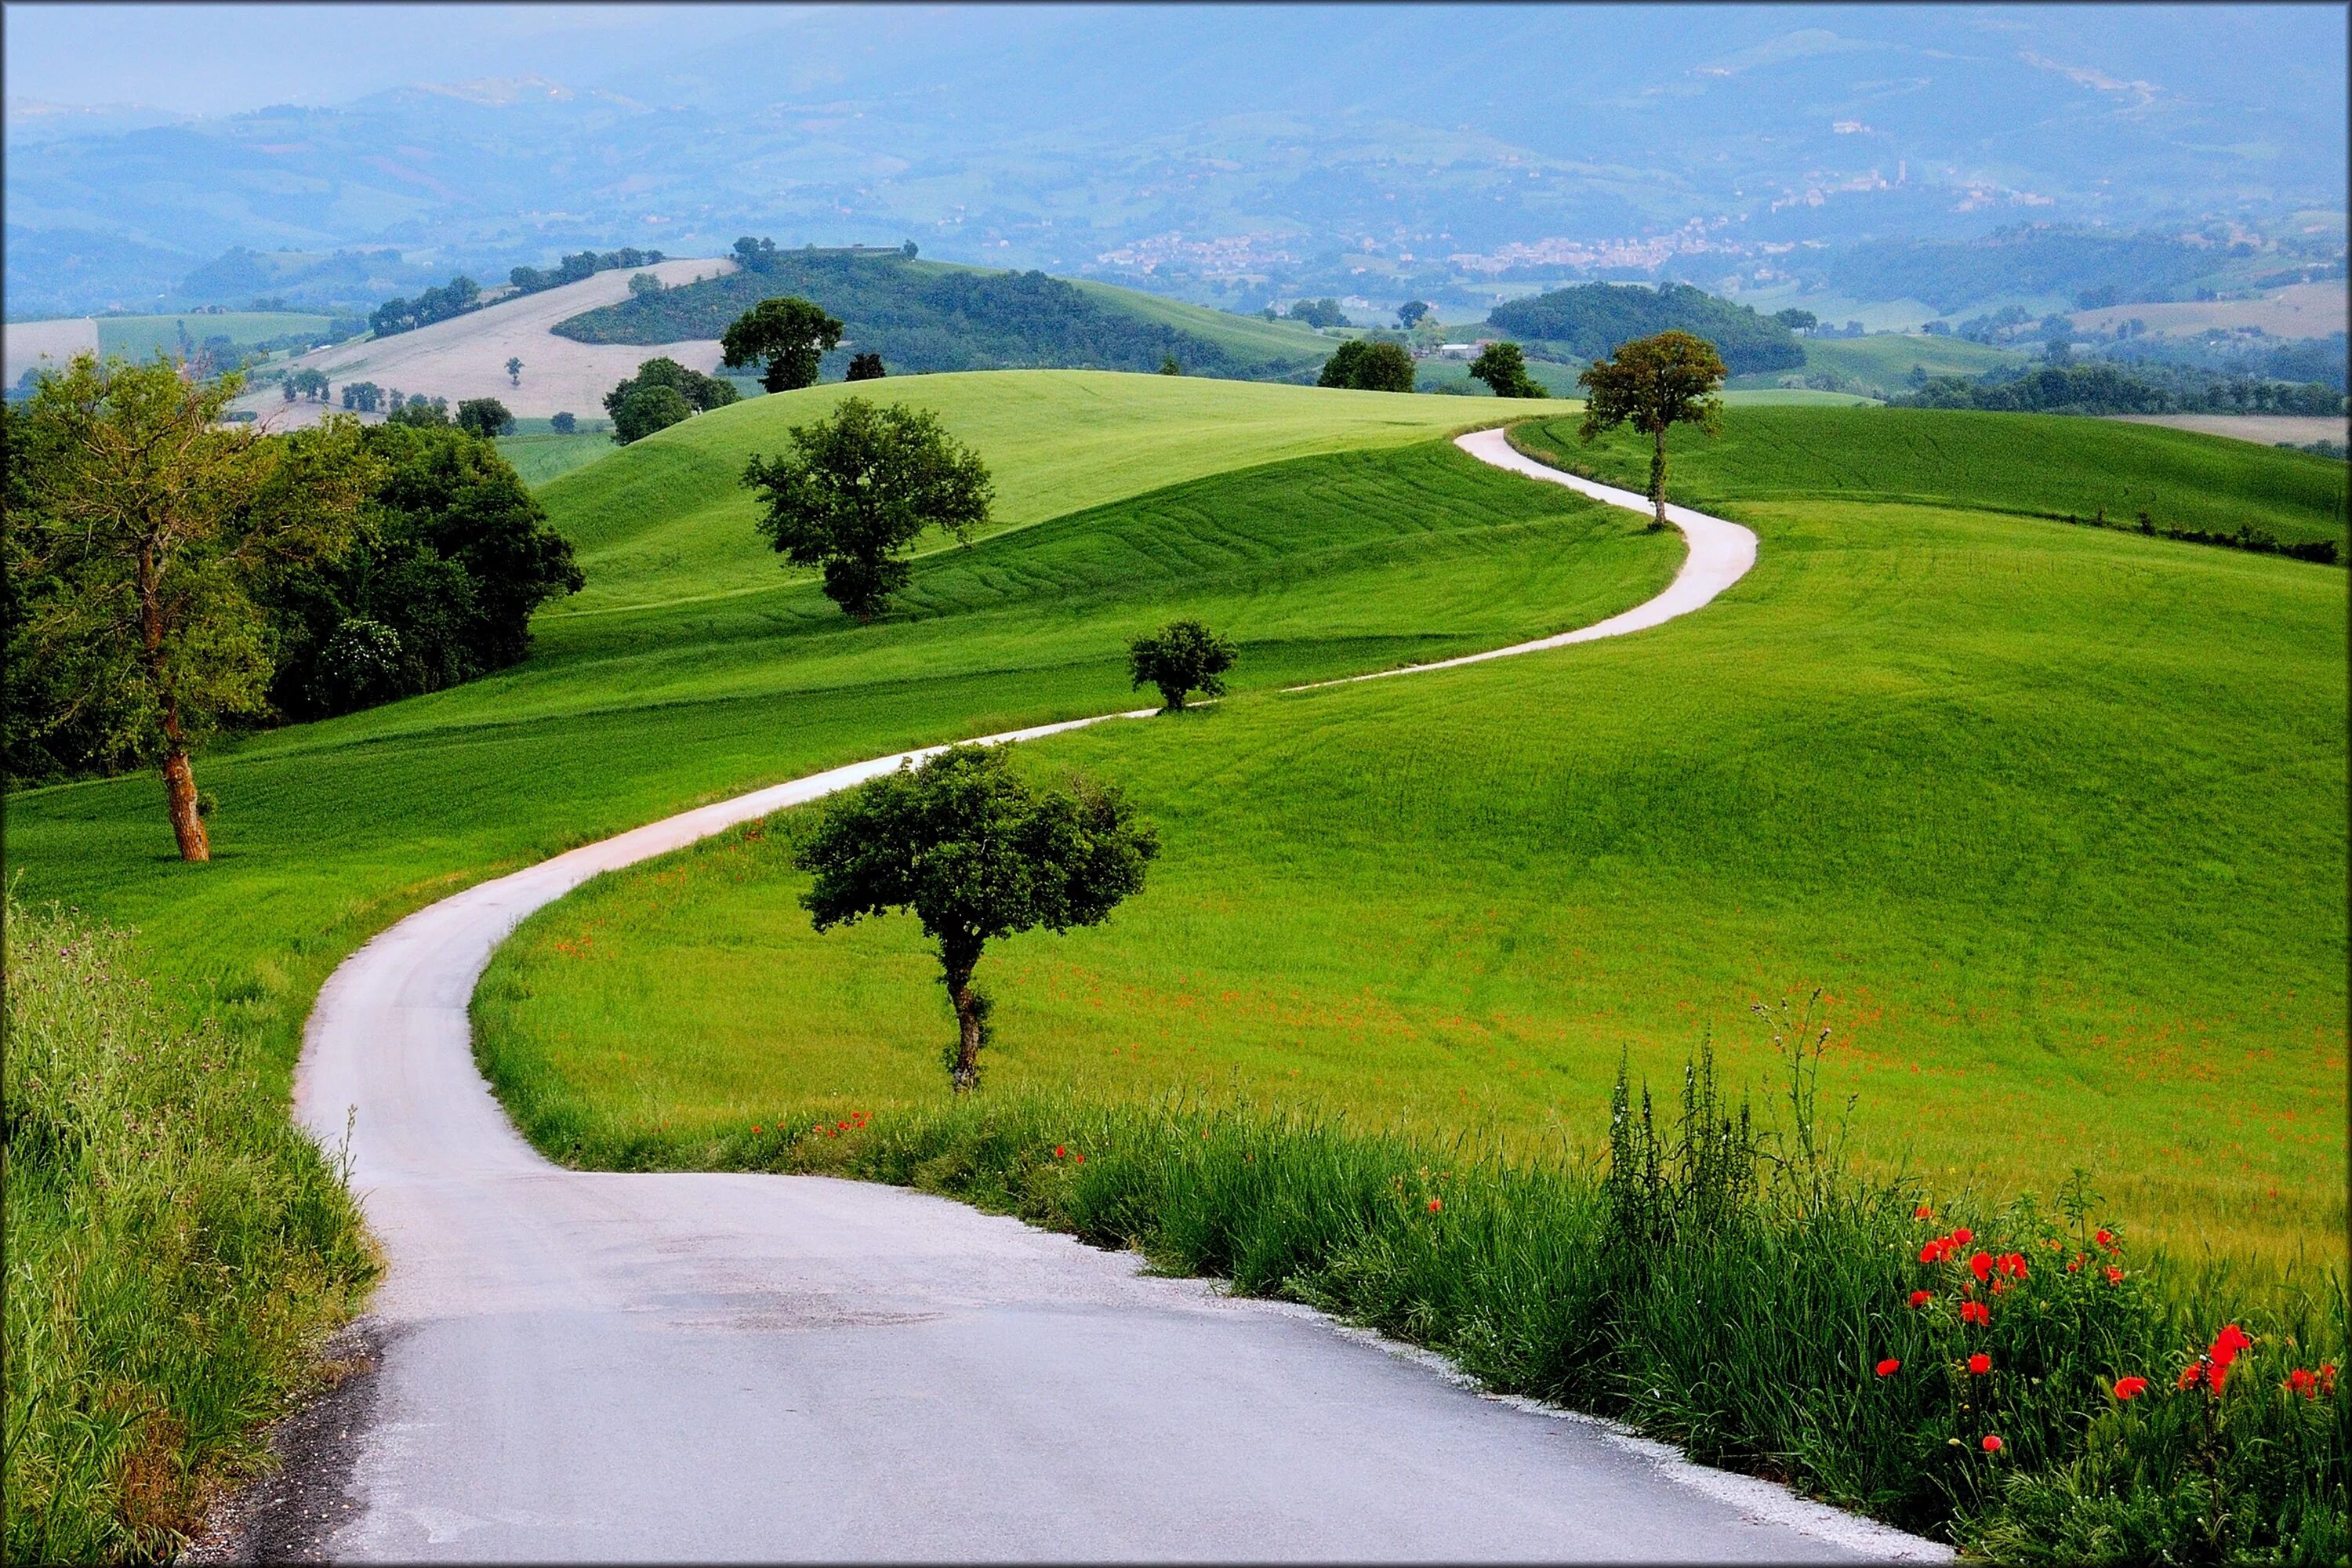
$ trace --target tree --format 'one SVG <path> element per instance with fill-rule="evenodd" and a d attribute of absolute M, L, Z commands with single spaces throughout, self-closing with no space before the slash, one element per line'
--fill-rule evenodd
<path fill-rule="evenodd" d="M 665 286 L 658 276 L 650 272 L 635 272 L 628 279 L 627 286 L 630 295 L 634 297 L 662 293 Z"/>
<path fill-rule="evenodd" d="M 1665 528 L 1666 434 L 1675 424 L 1694 424 L 1710 437 L 1718 431 L 1722 404 L 1717 395 L 1727 371 L 1713 344 L 1683 331 L 1672 331 L 1622 343 L 1614 359 L 1595 361 L 1578 379 L 1588 394 L 1587 412 L 1579 434 L 1585 443 L 1624 423 L 1654 439 L 1649 496 L 1655 511 L 1653 528 Z"/>
<path fill-rule="evenodd" d="M 523 363 L 519 356 L 510 356 L 505 366 L 510 380 L 510 386 L 519 387 L 520 373 L 523 367 Z"/>
<path fill-rule="evenodd" d="M 1132 687 L 1156 686 L 1161 693 L 1167 711 L 1181 711 L 1190 692 L 1196 691 L 1212 698 L 1223 695 L 1227 689 L 1222 676 L 1234 665 L 1235 646 L 1195 619 L 1180 619 L 1164 625 L 1158 632 L 1136 639 L 1129 647 Z"/>
<path fill-rule="evenodd" d="M 551 418 L 551 428 L 554 434 L 568 435 L 574 433 L 576 426 L 576 416 L 568 411 L 555 413 Z"/>
<path fill-rule="evenodd" d="M 1341 344 L 1324 366 L 1317 384 L 1325 387 L 1343 387 L 1388 392 L 1412 392 L 1416 371 L 1411 353 L 1400 344 L 1353 339 Z"/>
<path fill-rule="evenodd" d="M 803 900 L 818 931 L 899 908 L 913 911 L 937 947 L 958 1032 L 946 1058 L 958 1094 L 976 1086 L 991 1005 L 971 982 L 987 942 L 1042 927 L 1058 932 L 1098 923 L 1143 885 L 1146 866 L 1160 852 L 1157 836 L 1116 790 L 1073 780 L 1073 792 L 1039 794 L 1011 770 L 1003 751 L 956 745 L 924 763 L 871 781 L 835 803 L 795 860 L 815 881 Z"/>
<path fill-rule="evenodd" d="M 342 406 L 347 410 L 368 413 L 377 412 L 383 405 L 384 395 L 383 389 L 370 380 L 358 383 L 346 383 L 341 391 Z"/>
<path fill-rule="evenodd" d="M 613 421 L 613 438 L 615 443 L 625 446 L 691 417 L 697 411 L 675 387 L 664 384 L 630 386 L 617 404 L 608 397 L 606 405 Z"/>
<path fill-rule="evenodd" d="M 844 399 L 828 418 L 790 428 L 794 449 L 772 459 L 751 458 L 741 482 L 762 492 L 765 509 L 757 527 L 793 565 L 822 567 L 825 595 L 860 621 L 872 620 L 909 575 L 899 552 L 928 527 L 937 527 L 969 544 L 971 530 L 987 520 L 993 485 L 980 456 L 948 435 L 931 412 L 898 405 L 880 407 L 856 397 Z"/>
<path fill-rule="evenodd" d="M 1173 353 L 1164 353 L 1158 373 L 1162 375 L 1181 376 L 1183 373 L 1181 364 Z"/>
<path fill-rule="evenodd" d="M 1468 375 L 1485 382 L 1496 396 L 1503 398 L 1538 398 L 1549 396 L 1548 388 L 1534 380 L 1528 372 L 1521 348 L 1516 342 L 1497 342 L 1487 344 L 1468 366 Z"/>
<path fill-rule="evenodd" d="M 822 355 L 838 345 L 845 330 L 844 325 L 811 301 L 794 296 L 767 299 L 729 325 L 721 338 L 724 364 L 735 369 L 765 360 L 762 385 L 772 394 L 814 385 Z"/>
<path fill-rule="evenodd" d="M 1408 331 L 1416 327 L 1430 312 L 1432 308 L 1426 301 L 1412 300 L 1399 307 L 1397 313 L 1400 327 Z"/>
<path fill-rule="evenodd" d="M 1792 332 L 1811 331 L 1819 324 L 1817 316 L 1812 312 L 1800 309 L 1790 308 L 1777 311 L 1771 319 Z"/>
<path fill-rule="evenodd" d="M 872 352 L 864 352 L 854 354 L 846 372 L 845 380 L 859 381 L 884 378 L 887 374 L 880 353 Z"/>
<path fill-rule="evenodd" d="M 450 425 L 446 397 L 428 398 L 424 395 L 412 395 L 403 406 L 394 399 L 394 405 L 387 415 L 387 423 L 418 428 L 440 427 Z"/>
<path fill-rule="evenodd" d="M 360 506 L 383 471 L 362 449 L 357 422 L 335 416 L 297 436 L 262 437 L 247 428 L 219 428 L 222 412 L 242 385 L 237 375 L 192 384 L 163 360 L 142 365 L 84 354 L 37 384 L 9 455 L 26 458 L 24 514 L 8 520 L 12 544 L 51 585 L 26 628 L 26 644 L 37 658 L 56 654 L 108 687 L 90 694 L 121 714 L 123 752 L 159 766 L 180 855 L 188 862 L 210 859 L 190 754 L 226 718 L 260 710 L 271 669 L 264 622 L 249 594 L 260 574 L 341 552 Z"/>
<path fill-rule="evenodd" d="M 1301 300 L 1295 302 L 1288 312 L 1290 318 L 1318 329 L 1350 326 L 1336 298 L 1327 297 L 1318 300 Z"/>
<path fill-rule="evenodd" d="M 512 432 L 515 425 L 515 417 L 500 401 L 493 397 L 461 400 L 457 409 L 456 423 L 459 428 L 480 438 L 488 439 Z"/>

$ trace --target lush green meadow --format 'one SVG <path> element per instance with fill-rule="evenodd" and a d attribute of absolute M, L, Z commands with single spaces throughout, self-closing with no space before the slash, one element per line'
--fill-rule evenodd
<path fill-rule="evenodd" d="M 1620 1053 L 1656 1074 L 1709 1033 L 1741 1074 L 1765 1065 L 1749 1004 L 1822 989 L 1834 1096 L 1855 1095 L 1854 1149 L 1881 1170 L 1906 1166 L 1943 1188 L 2050 1192 L 2081 1165 L 2122 1213 L 2179 1247 L 2231 1256 L 2341 1258 L 2344 1205 L 2345 577 L 2335 569 L 2053 524 L 2027 514 L 2110 486 L 2184 515 L 2255 515 L 2280 531 L 2340 529 L 2341 468 L 2212 440 L 2127 445 L 2099 422 L 1761 408 L 1734 412 L 1718 444 L 1677 455 L 1685 491 L 1751 523 L 1764 540 L 1759 569 L 1706 612 L 1639 637 L 1465 669 L 1291 696 L 1257 689 L 1202 714 L 1094 730 L 1024 748 L 1024 766 L 1117 779 L 1160 821 L 1169 847 L 1148 892 L 1100 930 L 1001 943 L 982 970 L 998 1002 L 995 1084 L 1132 1097 L 1176 1089 L 1345 1110 L 1360 1121 L 1594 1147 Z M 801 1109 L 873 1110 L 937 1099 L 943 1005 L 913 923 L 890 920 L 816 938 L 797 907 L 792 818 L 600 883 L 536 918 L 498 958 L 478 1003 L 486 1061 L 541 1145 L 593 1163 L 708 1163 L 740 1128 Z M 1639 454 L 1624 442 L 1582 451 L 1578 461 L 1637 483 Z"/>
<path fill-rule="evenodd" d="M 1918 365 L 1929 375 L 1981 375 L 1990 371 L 2021 363 L 2029 357 L 2020 351 L 1954 337 L 1882 332 L 1852 339 L 1805 338 L 1805 374 L 1841 376 L 1861 389 L 1886 395 L 1909 389 L 1912 368 Z M 1785 371 L 1742 376 L 1732 384 L 1741 387 L 1774 385 Z"/>
<path fill-rule="evenodd" d="M 497 439 L 499 453 L 527 484 L 536 488 L 555 478 L 616 451 L 609 432 L 575 432 L 568 435 L 545 430 L 524 432 Z"/>

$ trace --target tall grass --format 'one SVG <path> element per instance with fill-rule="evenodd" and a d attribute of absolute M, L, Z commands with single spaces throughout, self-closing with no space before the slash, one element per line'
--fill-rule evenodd
<path fill-rule="evenodd" d="M 1299 1300 L 1446 1354 L 1489 1387 L 1619 1417 L 1706 1460 L 1782 1479 L 1827 1500 L 2007 1561 L 2340 1563 L 2346 1552 L 2352 1404 L 2335 1385 L 2293 1378 L 2344 1358 L 2344 1286 L 2333 1274 L 2239 1299 L 2136 1250 L 2079 1181 L 2047 1212 L 2034 1202 L 1937 1207 L 1912 1184 L 1857 1175 L 1811 1102 L 1820 1041 L 1780 1019 L 1790 1096 L 1770 1118 L 1726 1102 L 1706 1054 L 1692 1061 L 1671 1112 L 1620 1075 L 1606 1158 L 1593 1164 L 1351 1129 L 1339 1121 L 1169 1100 L 1150 1108 L 1053 1096 L 980 1099 L 879 1117 L 786 1121 L 729 1134 L 707 1152 L 713 1165 L 836 1173 L 937 1191 L 1106 1245 L 1135 1247 L 1161 1272 L 1225 1277 L 1240 1293 Z M 2178 1384 L 2229 1322 L 2251 1336 L 2218 1388 Z"/>
<path fill-rule="evenodd" d="M 235 1037 L 209 1026 L 180 1029 L 131 968 L 127 938 L 57 910 L 29 910 L 10 899 L 5 911 L 5 1545 L 8 1562 L 166 1559 L 198 1522 L 213 1489 L 258 1461 L 257 1430 L 317 1375 L 313 1352 L 373 1275 L 354 1207 L 335 1172 L 294 1128 Z"/>

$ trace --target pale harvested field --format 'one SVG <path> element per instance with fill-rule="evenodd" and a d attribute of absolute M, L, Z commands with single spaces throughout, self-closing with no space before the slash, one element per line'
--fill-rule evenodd
<path fill-rule="evenodd" d="M 2195 431 L 2269 445 L 2283 443 L 2304 445 L 2321 440 L 2346 442 L 2348 422 L 2343 417 L 2273 416 L 2241 416 L 2201 414 L 2115 416 L 2119 420 Z"/>
<path fill-rule="evenodd" d="M 720 351 L 716 340 L 657 345 L 587 345 L 552 335 L 550 328 L 569 317 L 625 298 L 633 270 L 651 270 L 670 285 L 733 270 L 731 260 L 686 258 L 666 261 L 649 268 L 611 270 L 573 284 L 497 303 L 457 318 L 382 340 L 362 340 L 314 351 L 291 363 L 298 368 L 315 368 L 326 374 L 337 394 L 344 384 L 370 380 L 387 390 L 446 397 L 452 405 L 473 397 L 496 397 L 520 417 L 543 417 L 564 410 L 584 417 L 602 417 L 604 395 L 647 359 L 665 355 L 707 374 L 719 368 Z M 281 392 L 270 386 L 240 399 L 236 406 L 256 409 L 273 428 L 314 422 L 325 410 L 314 403 L 284 404 Z M 511 385 L 504 365 L 510 356 L 524 362 L 520 384 Z"/>
<path fill-rule="evenodd" d="M 5 338 L 5 350 L 0 352 L 0 374 L 7 386 L 15 386 L 29 368 L 45 357 L 60 367 L 77 353 L 99 352 L 99 335 L 94 319 L 76 318 L 5 324 L 0 338 Z"/>
<path fill-rule="evenodd" d="M 2255 327 L 2279 337 L 2323 337 L 2347 329 L 2347 292 L 2345 279 L 2288 285 L 2257 300 L 2192 302 L 2125 304 L 2074 313 L 2072 320 L 2078 330 L 2104 331 L 2137 317 L 2151 334 L 2190 335 L 2215 328 Z"/>

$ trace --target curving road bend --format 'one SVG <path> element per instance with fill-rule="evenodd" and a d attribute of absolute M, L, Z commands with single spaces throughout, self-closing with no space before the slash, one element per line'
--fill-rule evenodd
<path fill-rule="evenodd" d="M 295 1094 L 300 1121 L 327 1148 L 341 1146 L 389 1268 L 371 1313 L 376 1370 L 307 1467 L 325 1476 L 287 1521 L 306 1552 L 353 1559 L 1467 1559 L 1767 1561 L 1943 1558 L 1942 1548 L 1676 1458 L 1598 1422 L 1482 1396 L 1409 1353 L 1301 1310 L 1228 1299 L 1209 1283 L 1140 1278 L 1138 1261 L 915 1192 L 807 1176 L 583 1173 L 550 1164 L 515 1133 L 472 1062 L 467 1002 L 491 952 L 520 919 L 587 879 L 893 769 L 911 752 L 854 764 L 677 816 L 455 895 L 399 922 L 352 956 L 330 978 L 310 1023 Z M 1601 626 L 1480 658 L 1645 626 L 1705 604 L 1753 562 L 1754 538 L 1730 523 L 1681 512 L 1689 561 L 1661 597 Z M 1528 464 L 1494 433 L 1462 439 L 1473 456 L 1638 509 L 1643 500 Z M 1099 721 L 1083 720 L 987 738 L 1010 742 Z"/>

